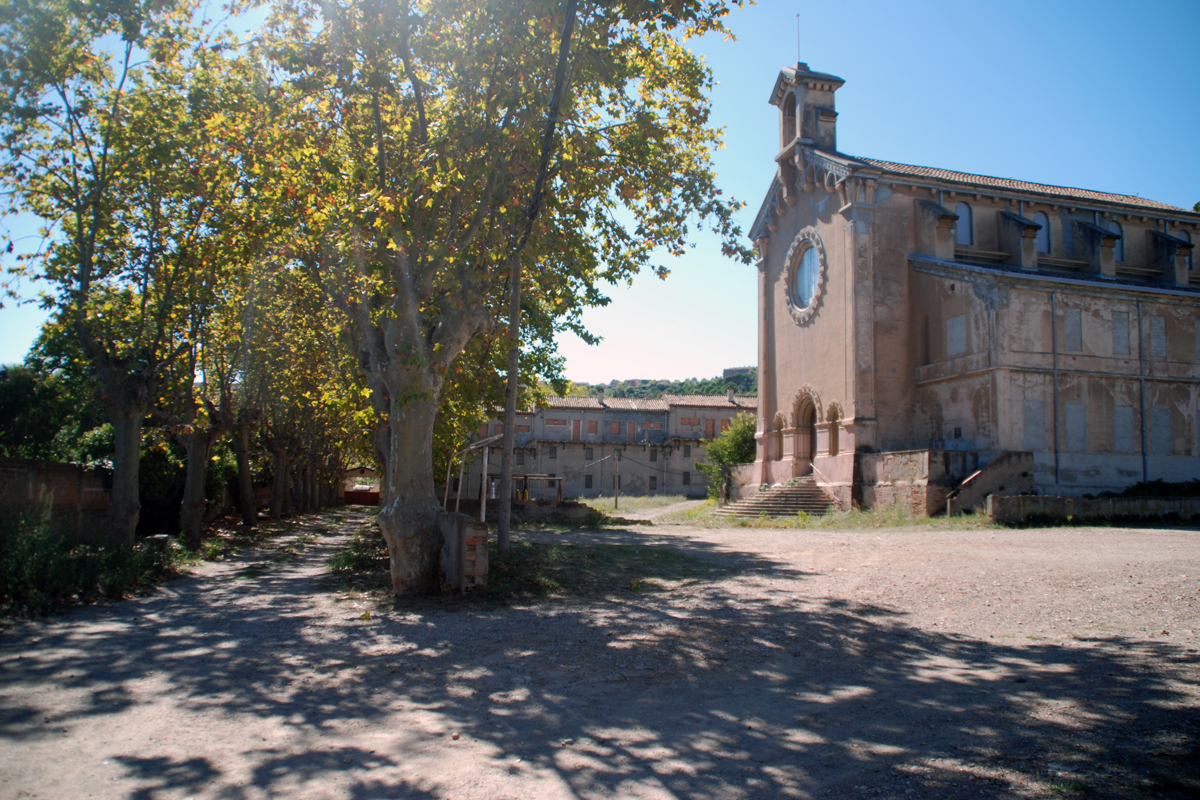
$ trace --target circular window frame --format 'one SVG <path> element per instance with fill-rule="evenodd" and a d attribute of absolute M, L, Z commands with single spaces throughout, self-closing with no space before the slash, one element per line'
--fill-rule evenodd
<path fill-rule="evenodd" d="M 806 324 L 815 314 L 823 296 L 827 268 L 825 248 L 815 227 L 808 226 L 799 232 L 792 243 L 787 255 L 787 296 L 789 313 L 797 325 Z M 817 251 L 817 279 L 814 293 L 807 305 L 801 307 L 796 304 L 796 280 L 801 258 L 809 248 Z"/>

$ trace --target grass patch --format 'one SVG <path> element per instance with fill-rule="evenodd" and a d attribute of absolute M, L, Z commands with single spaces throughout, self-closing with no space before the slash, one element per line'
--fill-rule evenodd
<path fill-rule="evenodd" d="M 633 545 L 589 545 L 561 542 L 512 541 L 508 556 L 501 561 L 494 538 L 489 544 L 489 585 L 469 593 L 467 601 L 506 604 L 554 599 L 587 598 L 668 591 L 725 575 L 729 568 L 668 549 Z M 329 560 L 328 569 L 342 581 L 344 589 L 349 592 L 386 591 L 390 588 L 389 557 L 382 535 L 375 525 L 365 525 L 352 535 L 346 546 Z"/>
<path fill-rule="evenodd" d="M 1063 795 L 1070 795 L 1082 793 L 1088 791 L 1090 787 L 1086 784 L 1076 780 L 1062 780 L 1051 782 L 1048 786 L 1050 791 Z"/>
<path fill-rule="evenodd" d="M 629 496 L 621 495 L 620 500 L 620 508 L 614 508 L 612 496 L 581 499 L 588 506 L 608 516 L 620 517 L 622 513 L 664 507 L 694 499 L 683 495 L 667 495 Z"/>
<path fill-rule="evenodd" d="M 718 515 L 716 501 L 709 500 L 697 507 L 665 514 L 654 519 L 655 525 L 682 525 L 711 528 L 761 528 L 835 530 L 856 530 L 878 528 L 912 528 L 948 530 L 998 529 L 1004 527 L 990 522 L 985 515 L 965 515 L 950 517 L 930 517 L 915 515 L 905 507 L 897 504 L 871 509 L 856 509 L 844 512 L 834 511 L 825 515 L 810 515 L 803 512 L 795 516 L 775 517 L 761 515 L 754 518 L 732 518 Z"/>
<path fill-rule="evenodd" d="M 489 553 L 489 585 L 477 595 L 495 602 L 510 603 L 553 598 L 600 597 L 618 594 L 651 593 L 667 591 L 723 576 L 729 569 L 670 549 L 632 545 L 585 545 L 563 542 L 548 543 L 525 541 L 513 541 L 507 558 L 501 562 L 493 544 Z"/>

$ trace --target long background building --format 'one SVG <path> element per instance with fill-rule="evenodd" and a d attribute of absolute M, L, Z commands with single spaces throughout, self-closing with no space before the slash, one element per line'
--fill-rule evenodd
<path fill-rule="evenodd" d="M 606 398 L 601 390 L 595 397 L 552 397 L 538 410 L 518 413 L 514 447 L 514 476 L 543 475 L 562 478 L 563 498 L 585 498 L 613 494 L 619 468 L 621 493 L 635 495 L 657 494 L 703 496 L 708 491 L 705 477 L 695 467 L 703 458 L 703 444 L 725 430 L 738 414 L 757 414 L 757 397 L 737 396 L 730 390 L 724 395 L 664 395 L 657 399 Z M 477 456 L 464 475 L 463 498 L 479 498 L 484 460 Z M 491 447 L 487 461 L 488 498 L 495 499 L 500 473 L 500 447 Z M 551 499 L 558 490 L 537 482 L 530 484 L 530 496 Z M 502 422 L 494 418 L 479 431 L 480 438 L 502 433 Z M 459 490 L 455 478 L 451 492 Z"/>

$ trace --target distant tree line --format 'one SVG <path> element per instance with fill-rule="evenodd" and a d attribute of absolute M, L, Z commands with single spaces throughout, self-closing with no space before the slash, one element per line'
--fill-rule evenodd
<path fill-rule="evenodd" d="M 757 396 L 757 371 L 746 373 L 739 373 L 727 378 L 720 376 L 705 379 L 691 378 L 678 381 L 657 380 L 641 381 L 635 387 L 625 380 L 613 386 L 608 384 L 572 384 L 570 394 L 580 396 L 596 396 L 598 388 L 603 388 L 606 396 L 616 398 L 656 399 L 666 394 L 724 395 L 728 386 L 734 385 L 736 394 L 747 396 Z"/>

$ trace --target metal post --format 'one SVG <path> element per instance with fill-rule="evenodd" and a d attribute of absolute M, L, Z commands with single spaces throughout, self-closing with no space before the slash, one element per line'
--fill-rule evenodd
<path fill-rule="evenodd" d="M 458 514 L 462 495 L 466 461 L 466 451 L 464 450 L 460 455 L 460 468 L 458 489 L 456 495 L 456 512 Z"/>
<path fill-rule="evenodd" d="M 480 521 L 486 522 L 487 483 L 488 458 L 490 447 L 485 446 L 483 449 L 483 462 L 482 467 Z"/>
<path fill-rule="evenodd" d="M 621 450 L 616 450 L 616 457 L 614 483 L 614 510 L 619 509 L 620 474 Z"/>

